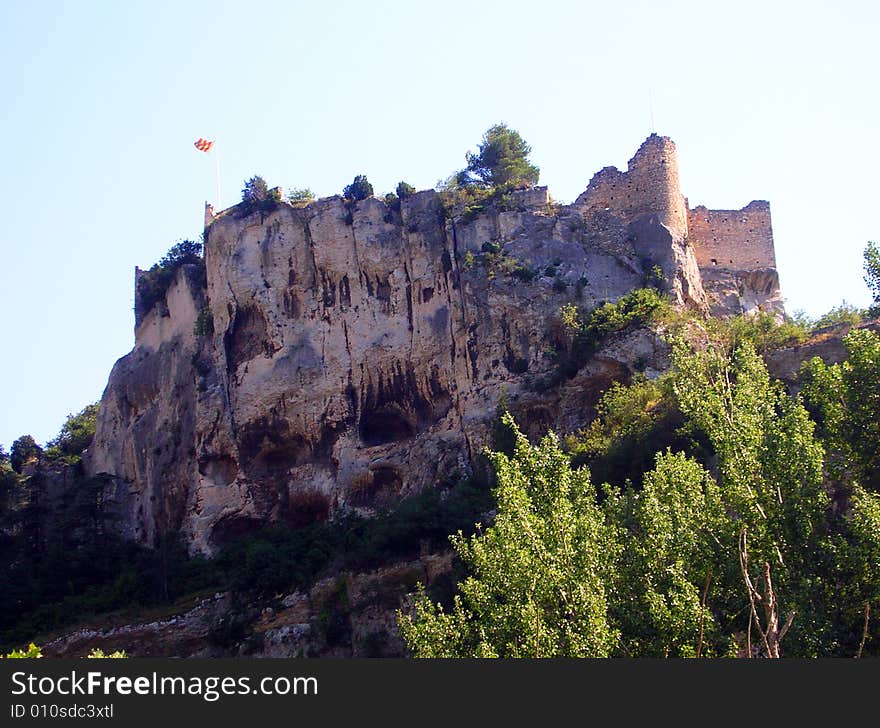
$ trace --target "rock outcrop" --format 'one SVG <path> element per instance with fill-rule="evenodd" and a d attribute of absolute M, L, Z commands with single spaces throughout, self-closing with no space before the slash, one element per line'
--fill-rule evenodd
<path fill-rule="evenodd" d="M 612 381 L 665 368 L 666 345 L 647 330 L 612 339 L 573 379 L 553 380 L 553 354 L 566 337 L 557 314 L 570 301 L 587 310 L 642 286 L 659 269 L 670 297 L 681 306 L 731 308 L 705 295 L 703 269 L 688 234 L 688 208 L 679 190 L 674 144 L 652 134 L 624 171 L 602 170 L 572 206 L 555 206 L 544 188 L 520 191 L 470 217 L 449 219 L 438 193 L 428 190 L 403 199 L 398 208 L 373 197 L 356 203 L 332 196 L 301 207 L 279 202 L 273 209 L 248 212 L 241 206 L 205 218 L 206 286 L 191 267 L 182 267 L 165 297 L 137 323 L 134 350 L 115 365 L 102 400 L 96 436 L 85 460 L 88 473 L 110 475 L 107 497 L 120 515 L 118 530 L 127 537 L 151 545 L 164 533 L 182 531 L 193 551 L 210 553 L 229 539 L 276 520 L 295 525 L 323 519 L 339 509 L 369 510 L 442 480 L 464 476 L 483 444 L 502 395 L 530 435 L 575 429 L 589 421 L 598 397 Z M 774 271 L 737 271 L 768 299 L 779 295 Z M 213 334 L 196 333 L 197 319 L 213 318 Z"/>
<path fill-rule="evenodd" d="M 301 657 L 405 657 L 407 652 L 397 626 L 397 610 L 411 608 L 411 595 L 419 582 L 429 588 L 444 587 L 452 580 L 452 552 L 424 555 L 417 559 L 395 562 L 369 572 L 346 572 L 320 580 L 309 589 L 246 602 L 227 592 L 189 599 L 148 620 L 126 624 L 103 624 L 99 627 L 83 627 L 63 635 L 43 645 L 43 653 L 49 657 L 84 657 L 94 648 L 109 653 L 122 649 L 130 657 L 259 657 L 278 658 Z"/>

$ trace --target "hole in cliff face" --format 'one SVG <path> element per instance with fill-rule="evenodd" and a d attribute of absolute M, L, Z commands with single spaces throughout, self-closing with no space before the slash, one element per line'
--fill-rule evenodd
<path fill-rule="evenodd" d="M 354 479 L 350 486 L 349 493 L 349 501 L 352 505 L 363 507 L 383 504 L 395 500 L 399 497 L 403 484 L 402 476 L 396 467 L 389 465 L 377 465 L 372 467 L 370 471 Z"/>
<path fill-rule="evenodd" d="M 267 356 L 271 356 L 275 349 L 268 337 L 268 324 L 261 310 L 255 306 L 249 305 L 237 309 L 231 326 L 224 337 L 228 366 L 232 370 L 240 363 L 251 360 L 261 353 Z"/>
<path fill-rule="evenodd" d="M 310 490 L 290 493 L 283 517 L 285 523 L 294 527 L 306 526 L 314 523 L 326 521 L 329 517 L 331 508 L 330 498 L 321 492 Z"/>
<path fill-rule="evenodd" d="M 360 424 L 360 436 L 365 445 L 372 446 L 401 441 L 413 436 L 414 428 L 407 418 L 399 412 L 387 409 L 384 409 L 363 414 Z"/>
<path fill-rule="evenodd" d="M 313 454 L 311 442 L 302 434 L 291 431 L 289 422 L 282 419 L 261 418 L 242 427 L 239 440 L 242 465 L 249 475 L 255 478 L 281 476 L 293 467 L 311 459 Z"/>
<path fill-rule="evenodd" d="M 232 457 L 226 456 L 220 456 L 204 459 L 199 462 L 199 473 L 214 485 L 227 485 L 234 482 L 238 474 L 238 466 L 236 462 Z"/>
<path fill-rule="evenodd" d="M 438 366 L 434 365 L 429 372 L 416 373 L 411 364 L 396 362 L 383 371 L 376 371 L 365 384 L 360 396 L 358 427 L 361 440 L 366 446 L 375 446 L 407 439 L 435 423 L 447 414 L 452 405 L 448 387 Z"/>

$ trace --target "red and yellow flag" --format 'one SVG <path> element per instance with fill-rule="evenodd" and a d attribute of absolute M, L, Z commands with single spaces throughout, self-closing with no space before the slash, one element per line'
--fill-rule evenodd
<path fill-rule="evenodd" d="M 196 149 L 203 152 L 209 152 L 215 141 L 209 141 L 203 138 L 200 138 L 193 143 Z"/>

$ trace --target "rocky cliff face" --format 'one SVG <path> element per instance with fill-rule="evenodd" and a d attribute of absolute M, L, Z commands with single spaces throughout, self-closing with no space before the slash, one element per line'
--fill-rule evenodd
<path fill-rule="evenodd" d="M 465 475 L 483 444 L 502 394 L 529 434 L 571 430 L 589 421 L 594 403 L 612 380 L 628 378 L 634 369 L 662 370 L 666 346 L 646 330 L 615 338 L 573 378 L 548 388 L 545 384 L 555 365 L 548 353 L 561 348 L 564 336 L 557 312 L 568 301 L 587 309 L 641 286 L 655 265 L 663 271 L 669 293 L 679 304 L 707 308 L 695 253 L 687 242 L 686 212 L 628 204 L 625 210 L 586 194 L 570 207 L 551 205 L 545 187 L 518 193 L 468 220 L 448 220 L 435 191 L 415 193 L 396 209 L 375 198 L 351 204 L 336 196 L 300 208 L 285 204 L 249 214 L 235 207 L 211 220 L 205 231 L 206 288 L 191 268 L 181 268 L 165 299 L 138 322 L 135 349 L 115 365 L 102 401 L 96 436 L 85 460 L 89 473 L 112 476 L 111 500 L 120 516 L 118 529 L 126 536 L 151 545 L 163 532 L 182 531 L 194 551 L 211 552 L 226 540 L 272 521 L 300 524 L 326 518 L 337 509 L 371 509 L 442 480 Z M 651 136 L 635 158 L 665 165 L 671 142 Z M 193 327 L 203 309 L 213 315 L 213 335 L 197 336 Z M 679 192 L 662 198 L 678 203 Z"/>

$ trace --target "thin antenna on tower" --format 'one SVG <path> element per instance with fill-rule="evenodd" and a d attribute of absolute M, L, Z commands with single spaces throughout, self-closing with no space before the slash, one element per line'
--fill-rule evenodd
<path fill-rule="evenodd" d="M 651 130 L 651 134 L 655 133 L 654 111 L 652 90 L 649 86 L 649 106 L 650 110 Z"/>

